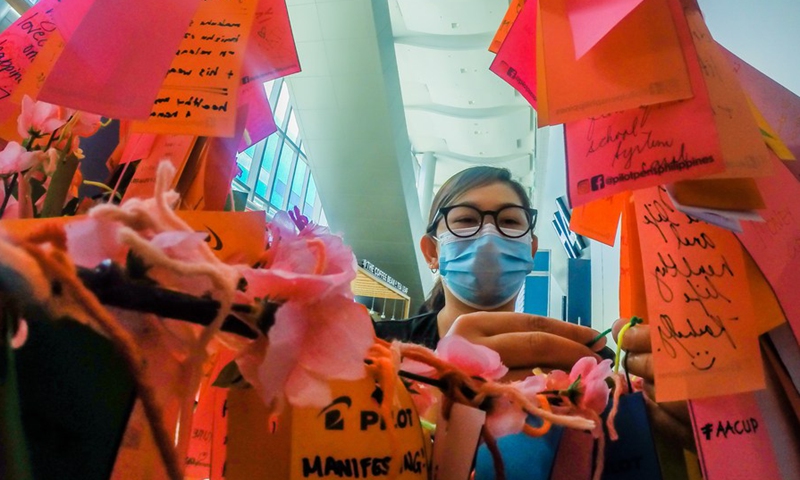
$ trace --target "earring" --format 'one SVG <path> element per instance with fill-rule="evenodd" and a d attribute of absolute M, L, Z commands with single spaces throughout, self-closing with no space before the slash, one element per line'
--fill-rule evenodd
<path fill-rule="evenodd" d="M 429 264 L 429 268 L 432 274 L 434 274 L 438 273 L 438 268 L 436 268 L 432 265 L 434 264 Z"/>

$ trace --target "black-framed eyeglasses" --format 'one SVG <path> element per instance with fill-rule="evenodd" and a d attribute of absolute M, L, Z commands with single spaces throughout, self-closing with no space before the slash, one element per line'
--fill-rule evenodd
<path fill-rule="evenodd" d="M 448 231 L 457 237 L 466 238 L 476 235 L 482 228 L 484 224 L 484 219 L 488 214 L 493 218 L 495 226 L 502 235 L 511 238 L 520 238 L 535 228 L 538 210 L 514 205 L 506 206 L 494 211 L 484 211 L 470 205 L 453 205 L 440 208 L 435 218 L 427 230 L 429 234 L 434 234 L 439 221 L 443 218 Z"/>

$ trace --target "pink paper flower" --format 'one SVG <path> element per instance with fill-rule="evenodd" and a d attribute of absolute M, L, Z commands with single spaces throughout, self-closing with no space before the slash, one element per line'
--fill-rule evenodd
<path fill-rule="evenodd" d="M 65 119 L 61 117 L 61 110 L 58 106 L 44 102 L 32 100 L 28 95 L 24 95 L 22 102 L 22 110 L 21 114 L 18 118 L 18 132 L 23 139 L 35 135 L 40 136 L 51 133 L 56 129 L 65 123 Z"/>
<path fill-rule="evenodd" d="M 48 157 L 42 151 L 28 151 L 17 142 L 12 141 L 8 143 L 0 154 L 0 175 L 5 175 L 18 172 L 22 172 L 35 166 Z"/>
<path fill-rule="evenodd" d="M 525 423 L 528 414 L 518 405 L 510 400 L 506 397 L 498 397 L 493 399 L 490 410 L 487 413 L 486 426 L 490 433 L 497 438 L 507 435 L 521 432 Z M 535 396 L 545 389 L 547 381 L 544 375 L 528 376 L 525 380 L 512 383 L 527 399 L 535 404 L 539 402 Z"/>
<path fill-rule="evenodd" d="M 611 360 L 606 359 L 598 363 L 594 357 L 583 357 L 573 367 L 569 375 L 564 372 L 557 370 L 552 371 L 548 376 L 547 383 L 547 390 L 566 390 L 573 386 L 576 390 L 575 404 L 581 409 L 590 409 L 599 414 L 603 412 L 608 402 L 610 389 L 605 380 L 612 376 Z"/>
<path fill-rule="evenodd" d="M 102 117 L 99 115 L 81 111 L 75 111 L 69 110 L 66 117 L 70 119 L 71 130 L 69 134 L 80 137 L 88 137 L 94 135 L 102 125 Z"/>
<path fill-rule="evenodd" d="M 364 359 L 374 340 L 373 328 L 366 308 L 353 300 L 350 283 L 356 276 L 356 262 L 351 250 L 337 237 L 320 227 L 309 227 L 298 233 L 287 213 L 279 212 L 269 226 L 272 239 L 265 260 L 265 269 L 245 269 L 239 270 L 248 282 L 247 295 L 253 298 L 268 298 L 281 304 L 275 315 L 275 322 L 268 332 L 268 345 L 264 342 L 253 347 L 246 357 L 237 360 L 246 379 L 258 387 L 260 395 L 267 405 L 284 396 L 294 406 L 323 406 L 330 402 L 329 381 L 333 379 L 353 380 L 361 378 L 366 374 Z M 261 363 L 259 348 L 267 350 Z"/>
<path fill-rule="evenodd" d="M 471 376 L 476 376 L 491 380 L 496 380 L 508 373 L 508 369 L 502 362 L 498 353 L 490 348 L 472 343 L 458 335 L 450 335 L 441 339 L 437 346 L 436 352 L 438 357 L 451 363 L 458 367 L 465 373 Z"/>

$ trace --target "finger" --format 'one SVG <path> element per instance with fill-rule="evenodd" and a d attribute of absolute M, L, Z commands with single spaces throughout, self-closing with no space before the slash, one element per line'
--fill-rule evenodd
<path fill-rule="evenodd" d="M 651 352 L 652 350 L 649 325 L 635 325 L 626 331 L 622 340 L 622 349 L 628 352 L 639 353 Z M 618 331 L 615 335 L 616 340 L 618 337 Z"/>
<path fill-rule="evenodd" d="M 591 356 L 599 361 L 600 357 L 584 345 L 558 335 L 541 332 L 516 332 L 486 337 L 476 340 L 499 353 L 504 364 L 510 368 L 529 368 L 539 367 L 556 368 L 568 370 L 582 357 Z"/>
<path fill-rule="evenodd" d="M 509 370 L 507 374 L 501 378 L 500 382 L 506 382 L 519 381 L 523 380 L 529 376 L 534 375 L 532 369 L 528 368 L 515 368 Z"/>
<path fill-rule="evenodd" d="M 677 420 L 682 422 L 687 425 L 690 425 L 690 417 L 687 402 L 683 401 L 676 401 L 672 402 L 657 402 L 659 406 Z M 656 390 L 655 383 L 646 381 L 644 384 L 644 390 L 645 394 L 651 400 L 656 401 Z"/>
<path fill-rule="evenodd" d="M 630 352 L 626 354 L 626 359 L 624 366 L 629 373 L 643 378 L 646 381 L 652 382 L 654 378 L 653 361 L 653 355 L 650 353 L 634 353 Z"/>
<path fill-rule="evenodd" d="M 677 442 L 685 448 L 695 450 L 694 438 L 689 424 L 680 421 L 671 415 L 658 404 L 645 395 L 644 398 L 647 411 L 651 424 L 658 432 L 672 440 Z"/>
<path fill-rule="evenodd" d="M 454 323 L 448 334 L 456 333 L 467 338 L 482 336 L 487 337 L 516 332 L 526 333 L 533 332 L 542 332 L 560 336 L 585 345 L 595 338 L 600 334 L 596 330 L 564 321 L 536 315 L 514 312 L 476 312 L 459 316 Z M 604 337 L 594 345 L 592 349 L 600 349 L 606 345 Z"/>

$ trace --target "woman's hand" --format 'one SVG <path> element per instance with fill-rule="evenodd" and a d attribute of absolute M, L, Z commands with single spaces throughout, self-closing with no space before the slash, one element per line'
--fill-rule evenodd
<path fill-rule="evenodd" d="M 686 402 L 656 402 L 656 386 L 654 380 L 654 370 L 650 329 L 649 325 L 640 324 L 630 328 L 626 331 L 622 341 L 622 348 L 626 353 L 625 367 L 630 374 L 640 377 L 644 380 L 644 396 L 648 414 L 653 425 L 659 432 L 679 442 L 685 448 L 694 450 L 695 446 L 691 428 L 691 424 Z M 618 319 L 613 326 L 613 335 L 617 340 L 619 332 L 628 321 L 624 319 Z"/>
<path fill-rule="evenodd" d="M 521 379 L 532 374 L 532 369 L 536 367 L 547 369 L 557 368 L 568 372 L 581 357 L 592 356 L 600 360 L 596 352 L 602 349 L 606 342 L 605 338 L 600 339 L 590 348 L 585 346 L 598 336 L 598 332 L 590 328 L 555 319 L 530 314 L 511 312 L 477 312 L 458 316 L 447 335 L 457 334 L 476 344 L 484 345 L 499 353 L 503 362 L 511 371 L 504 379 L 511 380 Z"/>

